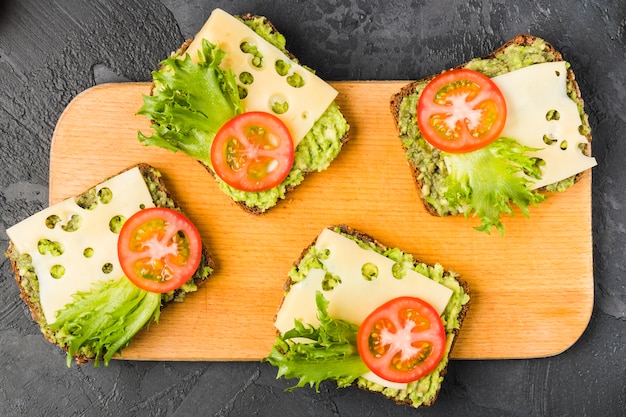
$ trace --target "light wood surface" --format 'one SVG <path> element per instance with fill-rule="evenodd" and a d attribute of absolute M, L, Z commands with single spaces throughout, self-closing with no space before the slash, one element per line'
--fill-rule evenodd
<path fill-rule="evenodd" d="M 475 232 L 476 219 L 432 217 L 421 207 L 389 110 L 389 99 L 405 82 L 401 81 L 377 82 L 332 82 L 339 93 L 338 102 L 351 125 L 351 140 L 326 172 L 311 174 L 287 199 L 262 216 L 247 215 L 219 190 L 216 183 L 200 164 L 185 155 L 139 144 L 137 131 L 150 132 L 147 118 L 135 114 L 150 86 L 146 83 L 105 84 L 88 89 L 74 98 L 60 118 L 52 141 L 50 171 L 50 203 L 79 193 L 137 162 L 147 162 L 162 171 L 167 185 L 198 228 L 216 261 L 216 272 L 203 287 L 180 304 L 171 304 L 164 310 L 159 322 L 138 334 L 123 352 L 123 358 L 149 360 L 258 360 L 268 355 L 275 336 L 273 318 L 282 299 L 282 288 L 292 264 L 325 226 L 343 223 L 374 236 L 385 245 L 399 247 L 428 264 L 438 263 L 461 274 L 472 288 L 471 308 L 451 357 L 459 359 L 537 358 L 557 354 L 573 345 L 589 323 L 593 302 L 593 280 L 591 214 L 591 174 L 586 172 L 581 181 L 565 193 L 550 194 L 547 201 L 530 210 L 530 220 L 519 213 L 505 219 L 506 237 Z"/>

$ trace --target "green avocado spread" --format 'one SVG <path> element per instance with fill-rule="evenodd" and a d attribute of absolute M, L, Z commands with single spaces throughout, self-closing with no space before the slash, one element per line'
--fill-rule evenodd
<path fill-rule="evenodd" d="M 463 308 L 469 301 L 470 297 L 458 281 L 459 276 L 454 271 L 446 271 L 440 263 L 432 266 L 416 261 L 412 255 L 408 254 L 397 248 L 384 249 L 371 242 L 366 242 L 336 227 L 334 231 L 354 241 L 363 248 L 375 251 L 392 260 L 403 269 L 411 269 L 451 289 L 453 293 L 444 311 L 441 316 L 447 336 L 446 349 L 443 359 L 431 373 L 424 377 L 408 384 L 406 389 L 401 389 L 386 387 L 368 380 L 362 377 L 358 377 L 355 382 L 357 386 L 372 391 L 377 392 L 398 402 L 406 403 L 413 407 L 418 407 L 424 404 L 429 404 L 437 394 L 443 379 L 443 373 L 449 361 L 449 355 L 456 332 L 460 328 L 459 315 Z M 325 256 L 312 245 L 303 256 L 300 262 L 292 267 L 288 275 L 293 282 L 299 282 L 306 278 L 313 269 L 325 268 L 320 261 Z M 370 270 L 365 271 L 367 276 L 377 273 Z M 342 386 L 338 380 L 338 386 Z"/>
<path fill-rule="evenodd" d="M 315 123 L 312 128 L 305 136 L 295 149 L 293 166 L 286 179 L 276 187 L 262 192 L 246 192 L 236 189 L 220 180 L 220 188 L 235 201 L 244 203 L 249 207 L 257 208 L 261 211 L 265 211 L 272 207 L 281 199 L 285 197 L 285 193 L 302 182 L 307 173 L 325 170 L 340 152 L 342 147 L 342 139 L 349 129 L 348 124 L 336 104 L 332 103 L 329 107 Z"/>
<path fill-rule="evenodd" d="M 416 110 L 420 95 L 428 81 L 416 83 L 414 92 L 404 97 L 400 105 L 398 120 L 399 135 L 408 160 L 418 171 L 418 179 L 422 181 L 422 187 L 420 191 L 422 198 L 432 206 L 440 216 L 459 214 L 459 209 L 450 206 L 445 194 L 448 171 L 440 151 L 428 144 L 422 136 L 417 125 L 416 116 Z M 545 41 L 537 37 L 531 45 L 525 46 L 512 44 L 493 58 L 476 58 L 465 64 L 464 68 L 472 69 L 491 77 L 500 75 L 535 64 L 555 61 L 556 57 L 549 49 Z M 569 78 L 567 88 L 568 94 L 577 104 L 581 117 L 583 129 L 581 133 L 585 135 L 589 133 L 589 125 L 583 109 L 583 105 L 577 97 Z M 573 176 L 546 187 L 546 191 L 563 191 L 574 184 L 575 177 Z"/>

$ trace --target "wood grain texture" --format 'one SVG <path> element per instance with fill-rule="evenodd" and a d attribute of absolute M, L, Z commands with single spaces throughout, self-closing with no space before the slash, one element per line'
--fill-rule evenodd
<path fill-rule="evenodd" d="M 371 235 L 387 246 L 398 246 L 425 263 L 438 263 L 461 274 L 472 289 L 471 308 L 451 357 L 461 359 L 529 358 L 556 355 L 573 345 L 589 323 L 593 302 L 593 274 L 591 217 L 591 175 L 587 171 L 580 182 L 565 193 L 550 194 L 546 202 L 530 209 L 530 220 L 519 214 L 505 218 L 506 236 L 488 235 L 473 230 L 478 220 L 459 217 L 440 218 L 429 215 L 420 203 L 389 112 L 389 97 L 406 83 L 402 81 L 348 82 L 332 83 L 339 92 L 338 103 L 351 125 L 351 140 L 326 172 L 312 174 L 272 210 L 261 216 L 248 215 L 219 190 L 216 183 L 200 164 L 185 155 L 141 145 L 136 138 L 139 130 L 149 134 L 149 121 L 135 114 L 150 86 L 146 83 L 105 84 L 84 91 L 72 101 L 58 121 L 51 148 L 50 203 L 79 193 L 137 162 L 147 162 L 162 171 L 167 185 L 198 228 L 216 260 L 216 272 L 205 285 L 183 303 L 168 305 L 158 323 L 141 332 L 123 352 L 123 358 L 146 360 L 259 360 L 268 354 L 275 336 L 273 319 L 281 300 L 286 274 L 303 249 L 328 225 L 343 223 Z"/>

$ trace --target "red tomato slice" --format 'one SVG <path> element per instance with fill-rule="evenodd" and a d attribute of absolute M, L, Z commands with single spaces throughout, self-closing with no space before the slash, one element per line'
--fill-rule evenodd
<path fill-rule="evenodd" d="M 439 363 L 444 355 L 446 343 L 446 334 L 440 317 L 432 306 L 419 298 L 411 297 L 400 297 L 389 301 L 379 307 L 370 314 L 360 326 L 357 338 L 357 345 L 361 358 L 371 371 L 383 379 L 394 382 L 405 383 L 417 380 L 431 372 Z"/>
<path fill-rule="evenodd" d="M 214 170 L 218 177 L 231 186 L 242 191 L 257 192 L 270 189 L 281 183 L 290 172 L 294 158 L 294 144 L 289 130 L 281 120 L 272 114 L 263 112 L 245 112 L 228 121 L 218 132 L 213 142 L 211 150 L 211 159 Z"/>
<path fill-rule="evenodd" d="M 433 146 L 446 152 L 455 153 L 469 152 L 484 147 L 498 138 L 505 125 L 507 112 L 505 99 L 497 85 L 488 77 L 476 71 L 465 69 L 455 69 L 443 73 L 434 78 L 424 89 L 418 102 L 417 113 L 418 126 L 426 140 Z"/>
<path fill-rule="evenodd" d="M 118 240 L 118 255 L 122 269 L 127 277 L 138 287 L 147 291 L 161 293 L 172 291 L 180 287 L 192 277 L 200 264 L 202 253 L 202 242 L 198 230 L 189 219 L 177 211 L 171 209 L 158 207 L 144 209 L 131 216 L 123 225 Z"/>

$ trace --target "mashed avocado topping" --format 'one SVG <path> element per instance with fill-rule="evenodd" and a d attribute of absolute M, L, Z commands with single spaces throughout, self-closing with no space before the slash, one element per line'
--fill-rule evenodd
<path fill-rule="evenodd" d="M 256 16 L 251 19 L 243 19 L 239 17 L 237 18 L 264 39 L 273 45 L 277 48 L 284 52 L 286 51 L 286 41 L 285 37 L 274 29 L 267 21 L 264 17 L 260 16 Z"/>
<path fill-rule="evenodd" d="M 446 331 L 446 352 L 443 359 L 429 375 L 408 384 L 406 389 L 389 388 L 370 381 L 361 376 L 367 371 L 359 357 L 354 339 L 359 326 L 326 316 L 326 308 L 328 304 L 320 292 L 317 301 L 321 325 L 319 329 L 312 329 L 305 323 L 296 322 L 296 328 L 277 338 L 270 355 L 265 359 L 278 368 L 278 377 L 299 378 L 299 383 L 291 389 L 308 385 L 318 388 L 322 380 L 334 380 L 340 388 L 353 384 L 415 407 L 429 403 L 436 396 L 443 378 L 443 373 L 449 361 L 449 354 L 456 332 L 460 328 L 459 315 L 464 305 L 469 302 L 469 296 L 457 280 L 458 276 L 453 272 L 446 272 L 441 265 L 430 266 L 423 263 L 416 262 L 412 255 L 408 254 L 397 248 L 383 249 L 372 242 L 366 242 L 336 227 L 334 231 L 343 235 L 356 242 L 363 248 L 372 250 L 392 260 L 404 268 L 413 270 L 451 289 L 453 293 L 441 317 Z M 322 261 L 328 254 L 321 252 L 313 245 L 306 252 L 299 263 L 293 266 L 288 275 L 293 282 L 299 282 L 306 278 L 312 269 L 324 269 Z M 317 349 L 309 345 L 295 342 L 293 337 L 306 337 L 318 341 L 323 348 Z M 373 272 L 368 269 L 367 276 Z"/>
<path fill-rule="evenodd" d="M 416 85 L 413 93 L 405 97 L 400 105 L 398 125 L 400 138 L 408 159 L 419 171 L 418 178 L 423 184 L 420 192 L 425 201 L 429 203 L 440 216 L 459 214 L 464 208 L 452 204 L 446 195 L 449 172 L 441 152 L 428 144 L 422 136 L 417 126 L 416 117 L 416 110 L 420 95 L 428 81 L 424 81 Z M 509 46 L 501 53 L 492 58 L 477 58 L 468 62 L 463 67 L 481 72 L 490 77 L 494 77 L 535 64 L 554 61 L 556 58 L 542 39 L 536 38 L 533 44 L 525 46 L 513 44 Z M 578 100 L 572 83 L 568 78 L 567 87 L 567 93 L 577 104 L 583 127 L 581 132 L 584 136 L 589 133 L 589 127 L 586 115 L 583 110 L 583 104 Z M 575 175 L 556 183 L 547 186 L 546 191 L 563 191 L 574 184 Z M 487 231 L 485 226 L 482 231 Z M 499 230 L 503 230 L 500 225 Z"/>
<path fill-rule="evenodd" d="M 295 150 L 294 161 L 291 171 L 283 182 L 274 188 L 260 192 L 246 192 L 238 190 L 220 180 L 220 188 L 225 192 L 235 201 L 244 203 L 248 206 L 257 208 L 264 211 L 274 206 L 278 200 L 283 199 L 288 191 L 302 182 L 307 173 L 325 170 L 341 151 L 342 145 L 341 139 L 348 132 L 349 126 L 336 104 L 332 103 L 323 115 L 316 122 L 312 128 L 298 145 Z"/>

